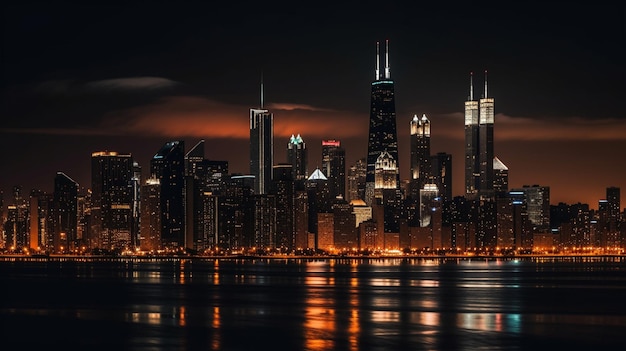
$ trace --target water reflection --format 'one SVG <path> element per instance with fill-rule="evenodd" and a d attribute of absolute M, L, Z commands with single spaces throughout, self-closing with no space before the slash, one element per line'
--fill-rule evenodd
<path fill-rule="evenodd" d="M 41 330 L 42 336 L 39 347 L 64 346 L 60 331 L 72 330 L 75 345 L 87 348 L 96 340 L 108 349 L 245 350 L 270 345 L 272 349 L 307 350 L 402 350 L 414 349 L 457 350 L 491 349 L 500 350 L 530 349 L 539 344 L 560 348 L 606 348 L 619 345 L 626 322 L 626 306 L 622 303 L 626 284 L 624 261 L 603 260 L 590 262 L 552 260 L 364 259 L 327 260 L 307 259 L 266 260 L 195 260 L 185 259 L 161 261 L 142 260 L 76 261 L 0 261 L 0 276 L 4 294 L 0 302 L 0 317 L 7 321 L 4 333 L 19 336 L 22 330 Z M 108 339 L 98 335 L 98 330 L 108 330 Z"/>

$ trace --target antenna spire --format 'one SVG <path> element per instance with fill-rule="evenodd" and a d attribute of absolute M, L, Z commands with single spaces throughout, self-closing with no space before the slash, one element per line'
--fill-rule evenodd
<path fill-rule="evenodd" d="M 375 80 L 379 80 L 380 78 L 379 59 L 379 43 L 377 40 L 376 45 L 376 65 L 375 76 Z"/>
<path fill-rule="evenodd" d="M 473 72 L 470 72 L 470 90 L 469 101 L 473 101 Z"/>
<path fill-rule="evenodd" d="M 387 38 L 386 43 L 385 62 L 385 79 L 390 79 L 390 75 L 389 56 L 389 41 Z"/>
<path fill-rule="evenodd" d="M 484 73 L 485 76 L 484 81 L 485 79 L 484 86 L 484 97 L 486 98 L 488 97 L 487 88 L 487 70 L 485 70 Z"/>
<path fill-rule="evenodd" d="M 263 109 L 263 105 L 264 101 L 262 100 L 264 99 L 263 92 L 264 94 L 263 87 L 263 72 L 261 72 L 261 76 L 260 93 L 260 109 Z"/>

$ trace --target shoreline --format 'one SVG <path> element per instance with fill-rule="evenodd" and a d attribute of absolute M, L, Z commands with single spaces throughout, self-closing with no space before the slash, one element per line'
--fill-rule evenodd
<path fill-rule="evenodd" d="M 626 254 L 528 254 L 506 255 L 469 255 L 457 254 L 435 255 L 417 255 L 413 254 L 407 255 L 144 255 L 67 255 L 61 254 L 39 255 L 0 254 L 0 261 L 16 261 L 75 260 L 83 261 L 114 260 L 152 261 L 185 260 L 195 261 L 218 260 L 331 260 L 376 260 L 380 259 L 391 260 L 411 259 L 418 260 L 470 260 L 474 259 L 489 260 L 542 259 L 604 259 L 608 258 L 626 260 Z"/>

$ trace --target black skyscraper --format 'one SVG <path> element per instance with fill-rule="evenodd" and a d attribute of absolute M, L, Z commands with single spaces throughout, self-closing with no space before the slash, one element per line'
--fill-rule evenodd
<path fill-rule="evenodd" d="M 322 171 L 327 178 L 329 183 L 330 197 L 331 201 L 340 196 L 345 199 L 346 195 L 346 189 L 345 150 L 341 145 L 340 140 L 322 140 Z"/>
<path fill-rule="evenodd" d="M 375 179 L 375 167 L 376 161 L 383 151 L 387 151 L 394 159 L 399 168 L 398 145 L 396 123 L 395 97 L 394 92 L 394 82 L 390 76 L 390 70 L 388 58 L 388 40 L 385 56 L 385 62 L 384 75 L 381 75 L 379 67 L 379 43 L 377 43 L 377 49 L 375 79 L 371 85 L 371 100 L 367 163 L 366 186 L 366 203 L 370 206 L 374 197 Z M 399 187 L 399 173 L 397 177 L 398 189 Z"/>
<path fill-rule="evenodd" d="M 77 229 L 78 225 L 77 217 L 78 211 L 78 184 L 63 172 L 57 172 L 54 182 L 53 207 L 53 224 L 54 222 L 53 234 L 55 238 L 54 242 L 59 244 L 54 248 L 58 252 L 71 252 L 78 247 Z"/>
<path fill-rule="evenodd" d="M 255 177 L 255 185 L 254 189 L 256 194 L 267 194 L 271 187 L 273 160 L 274 155 L 273 150 L 273 114 L 263 107 L 263 86 L 261 83 L 261 103 L 258 109 L 250 108 L 250 174 Z"/>
<path fill-rule="evenodd" d="M 161 209 L 161 240 L 164 247 L 169 248 L 183 247 L 185 243 L 185 226 L 184 222 L 185 216 L 184 191 L 185 160 L 184 141 L 172 141 L 164 144 L 162 148 L 152 157 L 150 164 L 150 169 L 151 175 L 158 179 L 160 183 Z"/>

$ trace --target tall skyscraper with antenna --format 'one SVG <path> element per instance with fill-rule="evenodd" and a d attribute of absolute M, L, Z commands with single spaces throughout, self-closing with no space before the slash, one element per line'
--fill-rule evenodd
<path fill-rule="evenodd" d="M 398 144 L 396 124 L 396 114 L 395 103 L 394 82 L 391 78 L 390 74 L 389 57 L 389 42 L 387 39 L 386 44 L 384 74 L 381 75 L 380 68 L 380 61 L 379 42 L 376 43 L 376 61 L 375 78 L 371 85 L 371 97 L 369 131 L 367 163 L 365 202 L 370 206 L 374 198 L 375 180 L 375 172 L 376 162 L 381 153 L 386 151 L 395 161 L 399 170 Z M 396 179 L 396 188 L 399 188 L 399 172 L 397 172 Z"/>
<path fill-rule="evenodd" d="M 267 194 L 270 189 L 272 177 L 273 159 L 273 114 L 263 107 L 263 84 L 261 81 L 260 104 L 260 108 L 250 108 L 250 174 L 255 177 L 254 184 L 254 189 L 256 194 Z"/>
<path fill-rule="evenodd" d="M 480 187 L 479 138 L 479 102 L 474 100 L 473 91 L 473 73 L 470 73 L 470 91 L 468 99 L 465 103 L 465 189 L 465 193 L 467 198 L 471 199 L 475 197 Z"/>
<path fill-rule="evenodd" d="M 494 98 L 488 97 L 487 80 L 487 71 L 485 71 L 484 84 L 484 95 L 479 101 L 480 110 L 479 127 L 480 153 L 479 161 L 480 163 L 480 186 L 479 195 L 488 196 L 493 196 L 494 170 L 493 171 L 494 148 Z"/>

